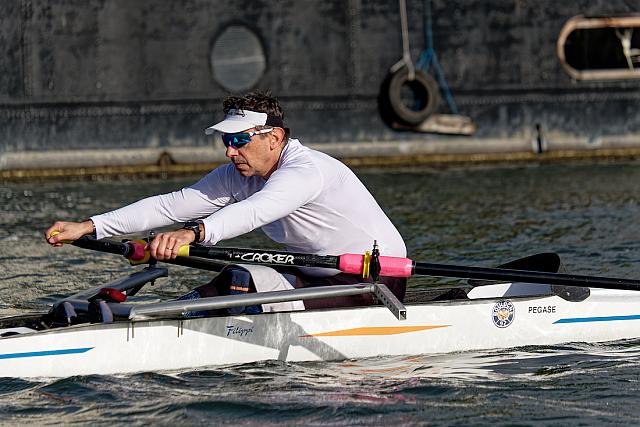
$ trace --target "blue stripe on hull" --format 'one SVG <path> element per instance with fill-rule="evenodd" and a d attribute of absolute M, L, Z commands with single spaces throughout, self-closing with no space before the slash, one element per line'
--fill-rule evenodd
<path fill-rule="evenodd" d="M 72 354 L 77 354 L 84 353 L 94 348 L 92 347 L 85 348 L 77 348 L 56 350 L 40 351 L 32 352 L 14 353 L 0 354 L 0 359 L 25 358 L 29 357 L 52 356 Z"/>
<path fill-rule="evenodd" d="M 569 323 L 577 323 L 600 322 L 614 321 L 631 320 L 640 320 L 640 315 L 627 315 L 625 316 L 615 316 L 595 317 L 573 318 L 566 318 L 557 320 L 554 324 Z"/>

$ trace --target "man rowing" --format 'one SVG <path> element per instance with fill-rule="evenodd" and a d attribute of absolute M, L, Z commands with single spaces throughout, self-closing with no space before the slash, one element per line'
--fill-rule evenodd
<path fill-rule="evenodd" d="M 177 223 L 185 223 L 182 229 L 157 234 L 148 246 L 151 255 L 160 261 L 177 258 L 179 246 L 193 243 L 211 245 L 261 228 L 269 238 L 285 246 L 287 250 L 315 254 L 365 253 L 376 239 L 382 255 L 406 257 L 406 248 L 401 236 L 370 193 L 350 169 L 334 158 L 303 146 L 297 139 L 290 138 L 290 131 L 284 124 L 284 114 L 278 100 L 266 93 L 255 91 L 240 97 L 228 97 L 223 101 L 224 120 L 206 129 L 205 134 L 220 132 L 230 163 L 215 169 L 195 184 L 177 191 L 144 199 L 119 209 L 79 222 L 56 222 L 46 230 L 45 237 L 50 245 L 59 246 L 63 240 L 74 240 L 93 232 L 98 239 L 112 236 L 142 232 Z M 243 266 L 227 270 L 212 282 L 185 296 L 190 299 L 238 292 L 272 290 L 264 285 L 264 280 L 275 280 L 265 269 Z M 362 277 L 325 269 L 291 269 L 278 269 L 284 274 L 282 283 L 296 287 L 350 284 L 362 282 Z M 305 301 L 306 308 L 320 308 L 372 304 L 371 295 L 338 299 Z M 381 277 L 380 282 L 386 284 L 401 301 L 405 294 L 406 279 Z"/>

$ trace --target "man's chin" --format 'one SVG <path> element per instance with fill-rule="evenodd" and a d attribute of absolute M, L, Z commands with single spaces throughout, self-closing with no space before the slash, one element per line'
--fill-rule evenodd
<path fill-rule="evenodd" d="M 237 171 L 242 175 L 246 177 L 253 176 L 254 172 L 248 165 L 244 163 L 237 164 L 233 163 Z"/>

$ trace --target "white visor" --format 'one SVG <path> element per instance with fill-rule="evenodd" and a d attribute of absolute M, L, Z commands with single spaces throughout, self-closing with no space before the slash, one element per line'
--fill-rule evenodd
<path fill-rule="evenodd" d="M 267 113 L 263 113 L 246 110 L 230 110 L 223 121 L 216 124 L 205 129 L 205 134 L 210 135 L 217 131 L 224 133 L 235 133 L 252 128 L 259 125 L 265 125 L 268 117 Z"/>

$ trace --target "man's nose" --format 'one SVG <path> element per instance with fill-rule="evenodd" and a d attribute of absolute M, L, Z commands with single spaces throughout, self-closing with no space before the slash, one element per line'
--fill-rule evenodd
<path fill-rule="evenodd" d="M 233 147 L 234 146 L 228 146 L 226 149 L 226 157 L 230 158 L 234 157 L 238 155 L 238 149 Z"/>

